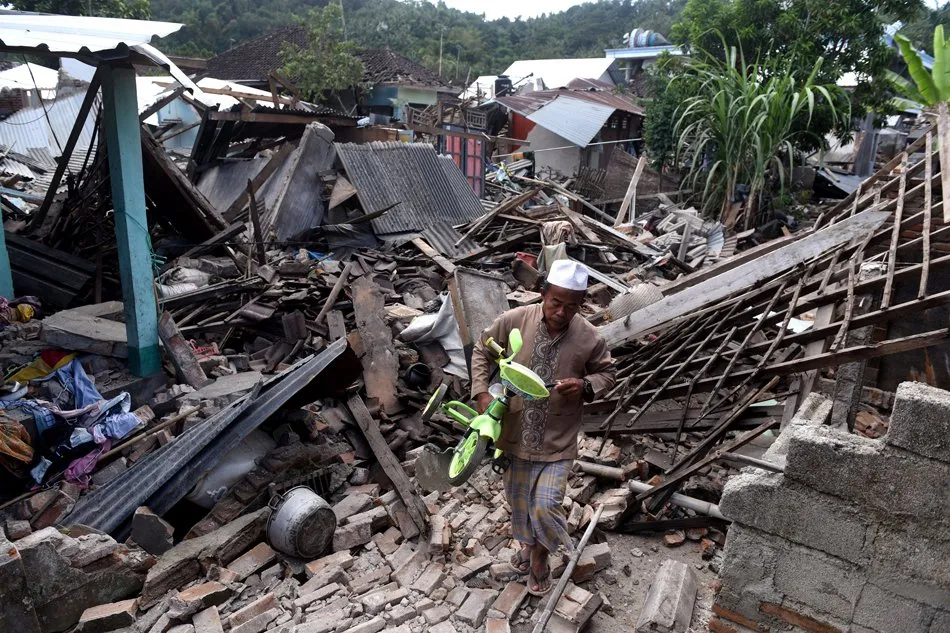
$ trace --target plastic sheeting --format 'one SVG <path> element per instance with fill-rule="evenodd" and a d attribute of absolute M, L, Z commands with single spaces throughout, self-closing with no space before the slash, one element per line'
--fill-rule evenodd
<path fill-rule="evenodd" d="M 450 360 L 448 364 L 442 368 L 444 372 L 468 380 L 468 371 L 462 341 L 454 311 L 453 305 L 448 293 L 441 293 L 442 304 L 438 313 L 424 315 L 413 319 L 409 326 L 400 333 L 399 338 L 403 341 L 409 343 L 421 343 L 436 342 L 440 343 Z"/>

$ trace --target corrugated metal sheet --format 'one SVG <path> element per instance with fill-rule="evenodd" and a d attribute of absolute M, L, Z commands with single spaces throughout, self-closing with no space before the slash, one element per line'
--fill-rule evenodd
<path fill-rule="evenodd" d="M 452 225 L 448 223 L 439 223 L 422 231 L 423 238 L 432 246 L 445 256 L 452 258 L 460 257 L 477 249 L 479 246 L 475 241 L 470 238 L 465 238 L 456 248 L 455 243 L 459 241 L 462 237 L 460 233 L 454 229 Z"/>
<path fill-rule="evenodd" d="M 586 147 L 603 127 L 606 122 L 614 112 L 614 108 L 606 105 L 585 101 L 571 97 L 560 97 L 526 117 L 535 123 L 581 147 Z"/>
<path fill-rule="evenodd" d="M 46 103 L 46 113 L 42 106 L 21 110 L 0 122 L 0 143 L 20 153 L 28 153 L 31 148 L 47 149 L 54 157 L 61 154 L 60 148 L 65 145 L 79 113 L 85 94 L 80 91 L 66 95 L 57 95 L 57 99 Z M 77 146 L 88 147 L 95 144 L 94 130 L 96 116 L 100 103 L 100 97 L 97 97 L 84 124 Z"/>
<path fill-rule="evenodd" d="M 56 89 L 58 81 L 58 71 L 37 64 L 25 63 L 0 72 L 0 90 L 7 89 L 33 90 L 37 89 L 47 91 Z"/>
<path fill-rule="evenodd" d="M 336 148 L 349 180 L 357 189 L 357 194 L 365 212 L 371 213 L 399 203 L 383 216 L 372 221 L 373 227 L 377 234 L 399 233 L 424 230 L 440 223 L 455 225 L 468 222 L 482 215 L 484 210 L 470 186 L 453 184 L 446 175 L 447 169 L 431 145 L 419 143 L 375 142 L 368 144 L 337 144 Z M 464 182 L 464 178 L 459 172 L 459 179 Z"/>
<path fill-rule="evenodd" d="M 513 82 L 518 82 L 523 78 L 530 76 L 543 81 L 545 87 L 550 89 L 563 87 L 573 80 L 579 78 L 599 79 L 609 71 L 615 59 L 600 58 L 529 60 L 519 60 L 510 65 L 504 74 L 511 78 Z"/>
<path fill-rule="evenodd" d="M 9 176 L 19 176 L 25 179 L 34 179 L 36 174 L 25 164 L 10 156 L 5 156 L 0 159 L 0 175 Z"/>
<path fill-rule="evenodd" d="M 7 47 L 34 48 L 55 53 L 91 53 L 116 50 L 124 52 L 133 45 L 146 44 L 155 36 L 163 37 L 178 31 L 183 25 L 174 23 L 123 19 L 39 14 L 0 10 L 0 44 Z"/>

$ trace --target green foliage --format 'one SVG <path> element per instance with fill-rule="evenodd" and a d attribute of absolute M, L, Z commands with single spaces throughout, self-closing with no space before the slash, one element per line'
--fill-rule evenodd
<path fill-rule="evenodd" d="M 796 61 L 773 57 L 750 63 L 736 49 L 723 44 L 726 59 L 701 51 L 687 62 L 690 95 L 676 111 L 677 158 L 687 159 L 688 171 L 684 183 L 700 194 L 704 211 L 731 228 L 739 218 L 740 208 L 731 201 L 737 184 L 749 185 L 750 191 L 744 212 L 747 224 L 754 212 L 759 196 L 776 178 L 784 191 L 784 184 L 793 167 L 794 145 L 800 136 L 816 136 L 811 129 L 816 107 L 821 102 L 837 121 L 849 121 L 851 111 L 838 109 L 834 94 L 840 90 L 837 86 L 817 83 L 823 61 L 819 58 L 804 78 Z"/>
<path fill-rule="evenodd" d="M 884 32 L 883 18 L 890 20 L 915 19 L 921 10 L 921 0 L 841 0 L 818 2 L 814 0 L 689 0 L 679 23 L 674 26 L 671 38 L 693 50 L 705 50 L 723 57 L 729 46 L 740 46 L 750 58 L 764 59 L 766 55 L 800 60 L 799 70 L 807 70 L 816 59 L 823 59 L 817 80 L 821 83 L 833 83 L 847 73 L 857 73 L 858 83 L 851 96 L 852 109 L 857 116 L 869 111 L 885 112 L 890 98 L 886 72 L 893 54 L 882 40 Z M 811 127 L 819 137 L 831 130 L 834 117 L 827 112 L 818 111 Z M 840 135 L 847 132 L 845 128 L 836 130 Z M 716 32 L 725 35 L 721 42 Z"/>
<path fill-rule="evenodd" d="M 911 41 L 916 48 L 923 49 L 926 53 L 934 55 L 932 34 L 938 25 L 950 22 L 950 3 L 944 2 L 944 4 L 936 9 L 922 8 L 914 18 L 906 22 L 900 33 Z"/>
<path fill-rule="evenodd" d="M 299 21 L 307 30 L 309 45 L 306 49 L 286 42 L 281 50 L 282 74 L 294 80 L 298 89 L 310 100 L 322 101 L 327 92 L 343 90 L 356 86 L 361 82 L 364 69 L 362 63 L 354 54 L 355 47 L 353 43 L 344 41 L 342 17 L 343 13 L 339 5 L 330 4 L 321 9 L 311 9 L 306 19 Z"/>
<path fill-rule="evenodd" d="M 122 18 L 133 19 L 147 19 L 151 18 L 151 12 L 149 0 L 16 0 L 11 4 L 18 10 L 67 15 Z"/>
<path fill-rule="evenodd" d="M 347 39 L 360 47 L 375 48 L 388 46 L 410 59 L 434 69 L 439 67 L 439 34 L 443 35 L 443 78 L 460 82 L 485 74 L 498 74 L 515 60 L 569 57 L 602 57 L 604 48 L 621 47 L 623 34 L 638 26 L 668 34 L 687 0 L 602 0 L 573 7 L 564 12 L 525 20 L 486 20 L 483 15 L 463 12 L 423 0 L 343 0 Z M 185 23 L 185 28 L 159 43 L 160 49 L 185 55 L 213 55 L 277 28 L 295 25 L 294 16 L 305 14 L 311 7 L 325 5 L 327 0 L 152 0 L 154 18 Z"/>
<path fill-rule="evenodd" d="M 676 111 L 680 106 L 696 89 L 697 79 L 688 73 L 682 58 L 666 55 L 648 70 L 646 87 L 649 100 L 646 104 L 646 115 L 644 123 L 644 144 L 653 168 L 659 171 L 671 164 L 676 152 L 677 139 L 674 133 Z"/>
<path fill-rule="evenodd" d="M 934 29 L 933 38 L 934 63 L 932 73 L 928 72 L 910 40 L 902 34 L 896 34 L 895 38 L 914 84 L 893 72 L 889 72 L 888 76 L 894 88 L 906 98 L 894 100 L 901 106 L 913 108 L 920 106 L 932 107 L 944 102 L 950 101 L 950 41 L 945 39 L 943 25 L 939 25 Z"/>

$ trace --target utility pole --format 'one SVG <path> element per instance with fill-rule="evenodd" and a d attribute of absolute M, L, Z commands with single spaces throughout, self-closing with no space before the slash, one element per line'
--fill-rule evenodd
<path fill-rule="evenodd" d="M 442 75 L 442 63 L 443 49 L 443 45 L 444 25 L 440 30 L 440 41 L 439 64 L 439 72 L 440 78 Z"/>
<path fill-rule="evenodd" d="M 340 0 L 341 16 L 342 25 L 343 29 L 344 41 L 347 42 L 347 33 L 345 19 L 345 13 L 343 4 L 343 0 Z"/>

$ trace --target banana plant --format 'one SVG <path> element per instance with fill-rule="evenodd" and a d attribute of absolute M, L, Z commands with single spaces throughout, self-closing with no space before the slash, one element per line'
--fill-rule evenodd
<path fill-rule="evenodd" d="M 915 109 L 932 108 L 950 100 L 950 40 L 944 39 L 944 25 L 938 25 L 934 31 L 934 62 L 932 72 L 927 71 L 920 56 L 908 38 L 900 34 L 895 35 L 895 39 L 913 82 L 891 71 L 888 76 L 893 86 L 902 96 L 893 99 L 893 103 L 899 107 L 907 109 Z"/>

